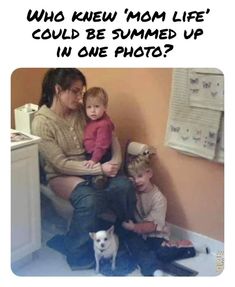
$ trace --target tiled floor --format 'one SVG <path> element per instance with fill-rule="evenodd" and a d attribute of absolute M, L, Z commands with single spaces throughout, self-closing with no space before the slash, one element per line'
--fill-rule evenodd
<path fill-rule="evenodd" d="M 14 269 L 13 272 L 18 275 L 23 276 L 103 276 L 95 273 L 94 270 L 72 271 L 66 262 L 65 257 L 59 253 L 49 248 L 44 246 L 33 256 L 32 260 L 20 267 Z M 217 275 L 216 271 L 215 256 L 211 255 L 201 254 L 191 259 L 189 259 L 178 261 L 182 264 L 199 272 L 198 276 L 213 276 Z M 137 268 L 136 270 L 128 276 L 142 276 Z"/>
<path fill-rule="evenodd" d="M 52 237 L 56 234 L 60 233 L 65 231 L 65 227 L 64 222 L 57 218 L 53 218 L 53 223 L 49 221 L 44 219 L 42 222 L 42 245 L 41 249 L 34 253 L 31 259 L 23 263 L 25 264 L 16 264 L 12 269 L 15 274 L 22 276 L 101 276 L 103 275 L 95 274 L 94 270 L 76 271 L 72 271 L 68 265 L 64 256 L 56 251 L 46 246 L 46 241 Z M 198 276 L 213 276 L 218 275 L 216 268 L 216 259 L 215 255 L 211 254 L 200 253 L 196 257 L 179 261 L 182 264 L 199 272 Z M 137 268 L 136 270 L 128 276 L 142 276 Z M 57 221 L 55 226 L 54 222 Z"/>

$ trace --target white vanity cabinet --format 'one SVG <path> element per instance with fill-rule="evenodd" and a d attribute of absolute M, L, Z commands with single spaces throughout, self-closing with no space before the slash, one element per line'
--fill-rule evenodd
<path fill-rule="evenodd" d="M 38 159 L 38 144 L 40 138 L 30 135 L 29 135 L 31 139 L 23 140 L 19 140 L 15 142 L 11 142 L 11 262 L 13 263 L 29 255 L 41 247 L 41 227 L 40 204 L 39 164 Z M 11 132 L 15 132 L 13 129 Z"/>

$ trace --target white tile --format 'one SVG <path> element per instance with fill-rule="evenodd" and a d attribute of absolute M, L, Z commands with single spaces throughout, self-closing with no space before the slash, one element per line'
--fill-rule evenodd
<path fill-rule="evenodd" d="M 191 258 L 185 259 L 177 261 L 177 262 L 186 266 L 190 268 L 199 272 L 198 276 L 215 276 L 219 274 L 216 271 L 216 259 L 214 255 L 212 254 L 201 254 Z"/>
<path fill-rule="evenodd" d="M 95 273 L 94 270 L 72 271 L 68 265 L 64 256 L 57 252 L 45 246 L 38 251 L 33 255 L 33 259 L 29 262 L 23 266 L 14 271 L 17 275 L 24 276 L 103 276 Z M 214 255 L 210 254 L 200 254 L 193 258 L 185 259 L 177 262 L 186 266 L 199 272 L 199 276 L 214 276 L 219 274 L 216 271 L 216 259 Z M 142 276 L 137 268 L 136 270 L 128 276 Z"/>

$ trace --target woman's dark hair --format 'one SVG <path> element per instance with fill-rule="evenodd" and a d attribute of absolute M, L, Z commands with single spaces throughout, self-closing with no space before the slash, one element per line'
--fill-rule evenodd
<path fill-rule="evenodd" d="M 41 105 L 46 105 L 47 107 L 51 107 L 55 93 L 55 85 L 58 84 L 62 89 L 64 91 L 70 88 L 75 81 L 80 80 L 85 87 L 86 87 L 86 79 L 82 72 L 75 68 L 52 68 L 47 71 L 47 72 L 44 77 L 42 84 L 41 98 L 39 102 L 39 107 L 43 106 Z"/>

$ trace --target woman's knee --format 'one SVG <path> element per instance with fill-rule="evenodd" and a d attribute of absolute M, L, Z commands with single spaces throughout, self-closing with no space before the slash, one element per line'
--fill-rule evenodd
<path fill-rule="evenodd" d="M 70 199 L 71 204 L 75 207 L 73 208 L 82 208 L 91 209 L 95 208 L 96 204 L 96 200 L 97 200 L 95 191 L 88 185 L 82 184 L 78 184 L 71 194 Z"/>
<path fill-rule="evenodd" d="M 123 203 L 125 202 L 125 206 L 128 205 L 135 206 L 136 201 L 136 197 L 135 190 L 133 184 L 128 178 L 124 176 L 122 176 L 115 178 L 111 179 L 111 181 L 107 190 L 108 198 L 108 199 L 112 201 L 112 200 L 116 202 L 119 201 Z"/>
<path fill-rule="evenodd" d="M 117 189 L 117 191 L 119 191 L 123 193 L 130 193 L 134 192 L 134 187 L 132 182 L 125 176 L 118 176 L 116 177 L 111 179 L 110 187 L 113 188 L 113 187 Z"/>

